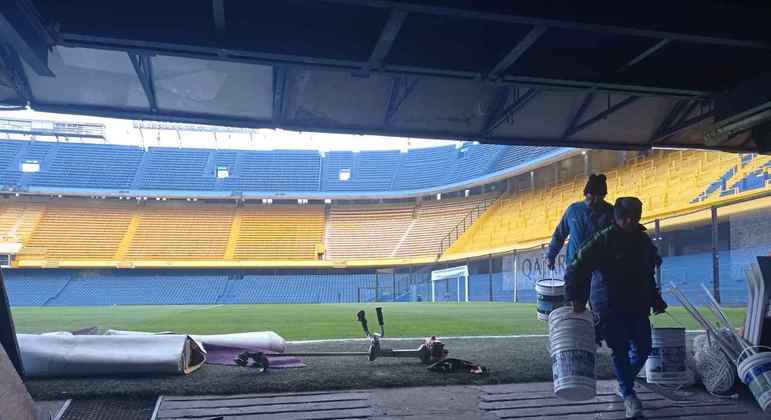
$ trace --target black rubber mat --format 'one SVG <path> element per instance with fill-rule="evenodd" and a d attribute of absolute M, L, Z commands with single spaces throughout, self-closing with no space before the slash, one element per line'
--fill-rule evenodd
<path fill-rule="evenodd" d="M 97 400 L 73 400 L 69 408 L 61 420 L 147 420 L 151 418 L 156 400 L 152 399 L 144 399 L 140 400 L 130 399 L 118 400 L 120 399 L 101 399 Z"/>

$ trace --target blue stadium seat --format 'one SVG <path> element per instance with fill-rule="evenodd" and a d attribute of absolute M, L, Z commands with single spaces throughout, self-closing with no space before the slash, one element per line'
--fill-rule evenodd
<path fill-rule="evenodd" d="M 451 146 L 411 149 L 405 154 L 397 150 L 352 152 L 330 152 L 323 158 L 316 150 L 281 150 L 261 151 L 152 147 L 146 150 L 133 146 L 0 140 L 0 189 L 23 189 L 29 187 L 41 192 L 44 188 L 95 191 L 115 190 L 178 191 L 286 192 L 376 192 L 414 190 L 434 187 L 481 178 L 492 172 L 514 168 L 541 156 L 565 149 L 542 147 L 503 146 L 466 143 L 459 147 Z M 22 160 L 37 160 L 41 165 L 40 172 L 23 174 L 19 167 Z M 216 172 L 219 166 L 226 166 L 230 176 L 218 180 Z M 339 177 L 341 168 L 351 170 L 351 179 L 343 182 Z"/>

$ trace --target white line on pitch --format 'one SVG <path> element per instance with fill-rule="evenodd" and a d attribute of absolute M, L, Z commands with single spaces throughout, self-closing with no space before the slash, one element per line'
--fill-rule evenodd
<path fill-rule="evenodd" d="M 495 339 L 518 338 L 547 338 L 548 334 L 527 334 L 523 335 L 493 335 L 471 336 L 436 336 L 441 339 L 451 339 L 455 340 L 466 339 Z M 287 341 L 287 344 L 311 344 L 337 342 L 348 342 L 369 341 L 369 338 L 343 338 L 339 339 L 329 339 L 307 340 Z M 425 340 L 427 337 L 384 337 L 383 340 L 392 341 L 414 341 Z M 686 332 L 690 334 L 697 333 L 704 333 L 704 330 L 687 330 Z"/>

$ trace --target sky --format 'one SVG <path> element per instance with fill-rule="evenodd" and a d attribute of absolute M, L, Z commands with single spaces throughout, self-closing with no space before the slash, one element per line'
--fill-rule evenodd
<path fill-rule="evenodd" d="M 302 132 L 268 129 L 230 129 L 224 128 L 218 132 L 200 132 L 183 130 L 146 128 L 156 126 L 154 122 L 147 121 L 141 122 L 117 119 L 36 112 L 31 110 L 13 111 L 0 111 L 0 119 L 32 120 L 42 124 L 46 121 L 90 123 L 104 124 L 106 142 L 112 144 L 135 145 L 146 147 L 162 146 L 169 147 L 227 148 L 263 150 L 282 149 L 308 149 L 324 151 L 337 150 L 404 150 L 410 148 L 433 147 L 458 143 L 453 141 L 379 136 Z M 11 134 L 9 138 L 20 138 L 29 139 L 29 137 Z M 77 142 L 82 140 L 69 137 L 68 141 Z M 8 138 L 6 134 L 0 133 L 0 139 Z M 86 140 L 90 142 L 102 142 L 102 140 Z M 38 137 L 42 140 L 54 139 Z"/>

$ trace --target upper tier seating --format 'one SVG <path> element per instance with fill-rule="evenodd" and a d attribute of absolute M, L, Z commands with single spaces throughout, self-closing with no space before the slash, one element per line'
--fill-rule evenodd
<path fill-rule="evenodd" d="M 540 156 L 567 152 L 569 149 L 537 147 L 533 148 L 465 143 L 462 147 L 446 146 L 409 150 L 402 154 L 399 150 L 351 152 L 330 152 L 323 156 L 316 150 L 277 150 L 265 151 L 159 147 L 144 148 L 117 145 L 0 140 L 0 189 L 43 191 L 81 190 L 100 194 L 106 190 L 218 192 L 368 192 L 405 191 L 439 187 L 451 183 L 465 182 L 484 177 L 491 172 L 514 168 Z M 21 173 L 21 163 L 27 160 L 38 161 L 41 170 L 36 173 Z M 229 173 L 224 179 L 217 179 L 217 167 L 225 167 Z M 350 170 L 351 178 L 345 181 L 340 179 L 341 169 Z"/>
<path fill-rule="evenodd" d="M 351 152 L 333 152 L 328 153 L 324 159 L 325 163 L 324 191 L 391 191 L 394 178 L 404 154 L 397 151 L 375 151 L 355 153 Z M 340 172 L 343 168 L 351 171 L 351 178 L 346 181 L 340 180 Z"/>
<path fill-rule="evenodd" d="M 320 190 L 321 158 L 318 152 L 307 150 L 279 150 L 275 151 L 241 151 L 230 176 L 224 180 L 224 188 L 239 191 L 256 191 L 311 192 Z"/>
<path fill-rule="evenodd" d="M 85 144 L 69 144 L 65 147 L 58 147 L 55 155 L 41 172 L 29 174 L 28 185 L 75 188 L 117 189 L 121 190 L 130 188 L 137 169 L 142 158 L 142 150 L 138 147 Z"/>

